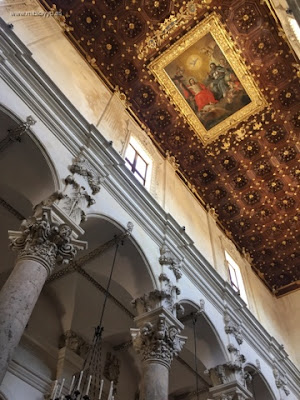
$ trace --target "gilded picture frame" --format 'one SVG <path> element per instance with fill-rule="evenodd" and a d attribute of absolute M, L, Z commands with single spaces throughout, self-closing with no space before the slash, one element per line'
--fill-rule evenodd
<path fill-rule="evenodd" d="M 262 110 L 267 104 L 261 92 L 233 44 L 232 40 L 222 24 L 219 17 L 216 13 L 212 13 L 162 54 L 150 63 L 148 67 L 172 102 L 198 136 L 205 146 L 212 142 L 242 121 Z"/>

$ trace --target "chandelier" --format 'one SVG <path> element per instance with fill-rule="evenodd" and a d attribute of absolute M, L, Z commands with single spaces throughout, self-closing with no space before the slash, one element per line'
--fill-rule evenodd
<path fill-rule="evenodd" d="M 126 231 L 118 236 L 115 236 L 112 241 L 115 246 L 115 250 L 111 267 L 100 317 L 99 323 L 95 329 L 93 340 L 83 364 L 82 370 L 73 376 L 69 386 L 64 377 L 61 382 L 55 381 L 50 397 L 50 400 L 104 400 L 104 380 L 102 377 L 101 363 L 102 357 L 102 343 L 103 323 L 103 319 L 109 294 L 109 290 L 116 261 L 117 254 L 120 244 L 123 245 L 125 239 L 129 237 L 133 228 L 133 224 L 128 222 Z M 115 390 L 114 381 L 111 381 L 109 387 L 107 400 L 114 400 L 114 396 Z M 62 394 L 63 390 L 69 392 L 65 395 Z"/>

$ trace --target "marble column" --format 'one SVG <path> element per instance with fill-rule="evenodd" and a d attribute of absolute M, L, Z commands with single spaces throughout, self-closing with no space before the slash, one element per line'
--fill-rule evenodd
<path fill-rule="evenodd" d="M 160 287 L 144 295 L 133 302 L 137 310 L 138 315 L 135 319 L 137 328 L 131 330 L 133 345 L 138 354 L 140 355 L 142 364 L 142 379 L 140 387 L 140 400 L 167 400 L 169 389 L 169 371 L 173 357 L 179 354 L 183 347 L 187 338 L 178 334 L 185 328 L 177 318 L 177 312 L 180 308 L 176 301 L 179 289 L 175 283 L 181 278 L 180 264 L 164 245 L 161 250 L 161 256 L 159 259 L 162 269 L 162 271 L 159 277 Z"/>
<path fill-rule="evenodd" d="M 134 347 L 138 354 L 140 354 L 142 363 L 142 380 L 141 385 L 140 400 L 167 400 L 169 388 L 169 370 L 174 356 L 180 352 L 186 340 L 186 337 L 180 336 L 179 332 L 183 329 L 183 325 L 164 307 L 160 307 L 152 311 L 143 314 L 135 319 L 138 329 L 131 329 L 131 333 Z"/>
<path fill-rule="evenodd" d="M 0 293 L 0 385 L 14 351 L 20 340 L 46 279 L 51 273 L 57 264 L 65 264 L 71 261 L 78 251 L 87 247 L 87 243 L 77 240 L 78 236 L 84 234 L 79 224 L 86 219 L 86 210 L 95 203 L 93 196 L 100 191 L 100 176 L 90 163 L 87 149 L 83 148 L 69 168 L 71 174 L 64 179 L 64 191 L 57 191 L 34 208 L 34 215 L 23 222 L 19 232 L 10 231 L 9 235 L 11 242 L 11 247 L 18 252 L 18 258 L 14 269 Z"/>
<path fill-rule="evenodd" d="M 12 248 L 18 251 L 18 256 L 16 264 L 11 274 L 0 292 L 0 383 L 3 380 L 8 364 L 12 357 L 14 350 L 18 344 L 26 326 L 46 279 L 52 271 L 57 263 L 67 263 L 74 258 L 78 249 L 85 248 L 86 243 L 79 241 L 74 238 L 74 232 L 69 224 L 64 223 L 51 207 L 42 207 L 33 217 L 25 221 L 21 226 L 21 231 L 15 232 L 9 231 Z"/>

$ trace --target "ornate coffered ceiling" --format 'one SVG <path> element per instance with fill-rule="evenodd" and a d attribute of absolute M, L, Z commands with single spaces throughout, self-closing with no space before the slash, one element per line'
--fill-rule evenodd
<path fill-rule="evenodd" d="M 133 110 L 161 152 L 174 156 L 179 165 L 179 174 L 196 196 L 216 211 L 220 226 L 235 243 L 252 257 L 252 266 L 271 291 L 280 295 L 299 288 L 300 282 L 299 239 L 299 184 L 300 176 L 299 155 L 300 107 L 299 63 L 290 47 L 271 7 L 266 1 L 216 0 L 181 1 L 161 0 L 105 0 L 101 1 L 71 0 L 42 1 L 48 9 L 54 6 L 63 13 L 60 22 L 65 29 L 65 33 L 98 74 L 108 82 L 111 88 L 118 86 L 125 95 Z M 231 46 L 230 51 L 235 53 L 244 69 L 241 75 L 236 64 L 229 78 L 223 81 L 227 89 L 226 100 L 224 95 L 222 108 L 227 112 L 224 118 L 234 118 L 213 141 L 204 143 L 171 95 L 165 91 L 149 69 L 149 64 L 167 52 L 187 35 L 213 13 L 217 15 Z M 259 110 L 243 116 L 242 120 L 236 120 L 228 111 L 243 87 L 245 77 L 250 77 L 265 103 Z M 178 81 L 173 71 L 173 87 L 180 92 L 181 99 L 205 126 L 203 111 L 213 120 L 220 107 L 207 111 L 214 101 L 206 101 L 206 108 L 201 109 L 197 100 L 192 104 L 190 94 L 186 95 L 182 81 L 182 73 Z M 209 56 L 198 48 L 208 65 L 213 60 L 221 63 L 221 56 L 216 53 L 215 47 Z M 232 65 L 227 63 L 228 50 L 217 43 L 225 55 L 221 66 L 229 71 Z M 189 72 L 188 81 L 196 73 Z M 213 87 L 206 78 L 206 82 L 213 92 Z M 254 93 L 250 101 L 257 99 Z M 229 102 L 229 92 L 232 96 Z"/>

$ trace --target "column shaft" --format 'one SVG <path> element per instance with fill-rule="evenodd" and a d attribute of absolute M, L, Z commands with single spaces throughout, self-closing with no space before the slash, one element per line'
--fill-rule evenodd
<path fill-rule="evenodd" d="M 164 365 L 158 362 L 143 362 L 142 365 L 142 382 L 141 387 L 140 400 L 168 400 L 169 373 L 168 368 Z"/>
<path fill-rule="evenodd" d="M 8 364 L 12 357 L 13 352 L 19 342 L 44 284 L 47 277 L 47 271 L 45 267 L 38 262 L 33 260 L 19 260 L 10 276 L 0 292 L 0 384 L 5 374 Z"/>

